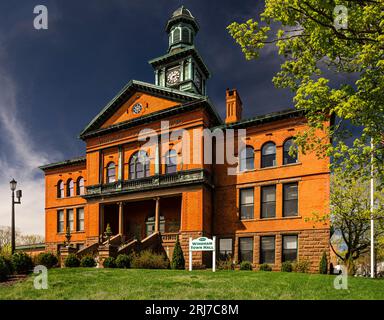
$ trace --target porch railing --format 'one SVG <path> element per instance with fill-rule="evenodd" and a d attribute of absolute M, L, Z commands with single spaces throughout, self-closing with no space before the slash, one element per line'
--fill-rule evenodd
<path fill-rule="evenodd" d="M 180 234 L 177 232 L 173 233 L 161 233 L 161 237 L 163 242 L 176 242 L 177 236 Z"/>
<path fill-rule="evenodd" d="M 138 179 L 119 181 L 113 183 L 93 185 L 85 187 L 87 191 L 84 197 L 89 198 L 100 196 L 111 195 L 123 192 L 125 193 L 141 191 L 150 189 L 181 185 L 197 183 L 210 183 L 210 177 L 208 172 L 203 169 L 192 169 L 169 174 L 157 175 Z"/>

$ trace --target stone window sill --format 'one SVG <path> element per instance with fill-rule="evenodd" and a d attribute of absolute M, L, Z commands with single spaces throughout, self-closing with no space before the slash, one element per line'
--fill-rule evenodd
<path fill-rule="evenodd" d="M 240 222 L 251 222 L 266 221 L 283 220 L 289 220 L 302 219 L 302 216 L 298 215 L 299 216 L 282 217 L 264 218 L 245 219 L 239 219 Z"/>

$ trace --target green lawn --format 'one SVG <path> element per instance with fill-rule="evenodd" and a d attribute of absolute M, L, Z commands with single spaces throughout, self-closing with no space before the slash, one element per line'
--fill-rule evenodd
<path fill-rule="evenodd" d="M 50 287 L 46 290 L 35 290 L 33 284 L 34 275 L 30 276 L 25 280 L 9 286 L 0 283 L 0 299 L 354 299 L 384 299 L 384 280 L 377 280 L 349 277 L 348 282 L 348 290 L 335 290 L 333 284 L 335 276 L 291 273 L 263 272 L 235 271 L 221 271 L 214 273 L 210 271 L 189 271 L 121 269 L 90 269 L 79 268 L 75 269 L 50 269 L 48 281 Z"/>

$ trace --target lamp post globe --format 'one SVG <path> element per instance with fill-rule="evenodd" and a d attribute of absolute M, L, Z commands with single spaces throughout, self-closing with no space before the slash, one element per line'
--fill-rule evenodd
<path fill-rule="evenodd" d="M 17 182 L 15 179 L 12 179 L 10 182 L 10 187 L 12 191 L 15 191 L 16 190 Z"/>

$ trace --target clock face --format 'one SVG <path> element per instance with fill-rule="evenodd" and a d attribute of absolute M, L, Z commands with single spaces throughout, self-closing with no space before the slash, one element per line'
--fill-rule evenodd
<path fill-rule="evenodd" d="M 170 70 L 167 74 L 167 82 L 168 84 L 173 85 L 179 82 L 180 80 L 180 70 L 178 69 L 173 69 L 175 70 Z"/>
<path fill-rule="evenodd" d="M 134 105 L 132 109 L 132 112 L 135 114 L 139 114 L 142 110 L 142 105 L 139 103 L 138 103 Z"/>

